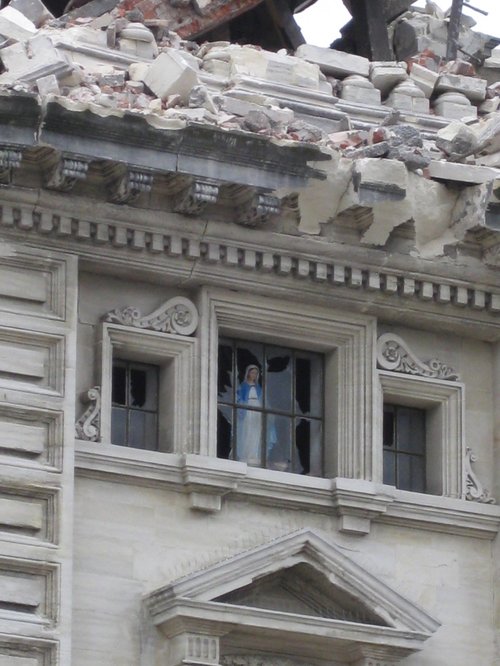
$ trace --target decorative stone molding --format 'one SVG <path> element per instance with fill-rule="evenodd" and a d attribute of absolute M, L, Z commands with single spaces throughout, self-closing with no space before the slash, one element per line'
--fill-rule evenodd
<path fill-rule="evenodd" d="M 458 373 L 452 368 L 437 359 L 432 359 L 428 361 L 421 361 L 400 337 L 390 332 L 379 337 L 377 344 L 377 363 L 379 368 L 390 371 L 436 379 L 455 380 L 459 379 Z"/>
<path fill-rule="evenodd" d="M 500 267 L 500 243 L 491 247 L 484 251 L 483 255 L 483 259 L 486 264 L 493 267 Z"/>
<path fill-rule="evenodd" d="M 233 461 L 227 466 L 216 458 L 206 458 L 202 469 L 199 465 L 199 457 L 192 454 L 184 454 L 182 458 L 182 473 L 184 489 L 189 495 L 189 503 L 191 509 L 208 513 L 213 513 L 221 510 L 223 497 L 237 489 L 238 482 L 246 476 L 247 468 L 246 463 Z"/>
<path fill-rule="evenodd" d="M 163 408 L 158 413 L 158 448 L 162 456 L 171 451 L 179 454 L 188 451 L 196 451 L 199 444 L 199 405 L 197 400 L 186 399 L 186 396 L 197 395 L 199 382 L 197 370 L 198 349 L 198 339 L 188 334 L 196 329 L 197 313 L 192 303 L 186 299 L 179 297 L 172 299 L 174 305 L 182 305 L 178 321 L 173 312 L 172 321 L 185 334 L 175 335 L 167 335 L 165 331 L 171 328 L 159 326 L 159 330 L 134 325 L 134 321 L 142 320 L 139 312 L 137 319 L 121 319 L 121 312 L 117 311 L 118 316 L 115 320 L 102 322 L 98 344 L 100 363 L 101 405 L 100 438 L 103 443 L 111 443 L 112 383 L 113 359 L 117 353 L 123 358 L 131 358 L 158 366 Z M 154 319 L 151 314 L 152 321 L 142 321 L 142 324 L 154 323 Z M 166 316 L 167 325 L 171 320 Z"/>
<path fill-rule="evenodd" d="M 83 440 L 95 442 L 100 441 L 100 425 L 101 403 L 101 395 L 99 386 L 95 386 L 87 391 L 82 397 L 82 401 L 90 403 L 85 411 L 75 424 L 76 438 Z"/>
<path fill-rule="evenodd" d="M 87 175 L 89 164 L 90 163 L 86 160 L 62 156 L 52 171 L 48 176 L 45 183 L 45 188 L 66 192 L 71 191 L 78 180 L 84 180 Z"/>
<path fill-rule="evenodd" d="M 108 188 L 110 201 L 117 204 L 124 204 L 134 202 L 142 192 L 147 192 L 151 191 L 153 182 L 153 174 L 145 171 L 130 169 L 108 184 Z"/>
<path fill-rule="evenodd" d="M 301 660 L 283 657 L 260 655 L 238 654 L 226 654 L 221 659 L 221 666 L 308 666 L 310 662 Z"/>
<path fill-rule="evenodd" d="M 216 500 L 253 502 L 264 506 L 313 512 L 314 514 L 331 516 L 336 513 L 347 518 L 342 529 L 359 535 L 366 534 L 366 517 L 373 522 L 429 530 L 438 530 L 442 533 L 491 540 L 495 538 L 500 528 L 500 507 L 496 505 L 481 505 L 461 499 L 401 491 L 396 488 L 359 480 L 337 478 L 334 485 L 331 479 L 283 474 L 279 472 L 248 467 L 245 463 L 189 453 L 185 458 L 177 454 L 113 446 L 104 437 L 102 443 L 76 442 L 76 469 L 78 475 L 90 478 L 109 478 L 134 486 L 145 486 L 185 493 L 191 509 L 213 512 L 219 510 Z M 194 506 L 193 493 L 201 500 Z M 362 518 L 353 526 L 352 518 Z"/>
<path fill-rule="evenodd" d="M 195 215 L 200 213 L 207 205 L 216 203 L 219 191 L 219 185 L 214 183 L 198 180 L 194 180 L 189 187 L 183 190 L 174 197 L 173 204 L 173 211 L 188 215 Z"/>
<path fill-rule="evenodd" d="M 472 464 L 476 462 L 478 458 L 469 447 L 466 448 L 465 463 L 465 475 L 466 499 L 469 501 L 488 504 L 496 504 L 496 499 L 492 497 L 489 490 L 485 488 L 476 475 L 472 468 Z"/>
<path fill-rule="evenodd" d="M 12 173 L 13 169 L 20 168 L 22 157 L 22 153 L 20 150 L 6 146 L 0 146 L 0 183 L 5 184 L 10 184 L 12 177 Z"/>
<path fill-rule="evenodd" d="M 109 312 L 103 317 L 103 321 L 132 327 L 187 336 L 191 335 L 195 332 L 198 325 L 199 317 L 196 307 L 189 299 L 182 297 L 174 297 L 155 310 L 151 314 L 142 316 L 140 311 L 131 305 L 120 310 L 116 309 Z"/>
<path fill-rule="evenodd" d="M 235 222 L 244 226 L 257 226 L 265 223 L 271 215 L 276 215 L 280 213 L 281 205 L 280 199 L 272 195 L 260 193 L 256 193 L 248 201 L 236 207 L 236 213 Z"/>
<path fill-rule="evenodd" d="M 208 635 L 204 633 L 185 632 L 171 638 L 169 642 L 169 666 L 179 666 L 189 664 L 195 664 L 198 666 L 216 666 L 219 662 L 219 637 Z"/>
<path fill-rule="evenodd" d="M 260 273 L 274 272 L 281 276 L 288 276 L 302 280 L 306 278 L 329 286 L 334 289 L 343 288 L 380 294 L 392 298 L 395 307 L 398 299 L 421 301 L 439 306 L 452 307 L 458 315 L 468 309 L 477 312 L 484 311 L 496 317 L 500 314 L 500 292 L 455 284 L 427 276 L 408 277 L 407 272 L 346 264 L 336 260 L 308 259 L 278 249 L 272 250 L 261 247 L 251 249 L 231 241 L 193 239 L 178 233 L 163 233 L 157 230 L 140 229 L 124 221 L 92 220 L 72 217 L 71 213 L 62 214 L 32 206 L 26 206 L 4 202 L 1 206 L 0 228 L 18 229 L 22 232 L 31 231 L 46 237 L 50 234 L 59 239 L 74 239 L 79 242 L 86 241 L 102 246 L 108 244 L 111 252 L 119 252 L 128 248 L 158 256 L 165 254 L 169 257 L 184 258 L 191 264 L 194 256 L 213 265 L 240 267 Z"/>
<path fill-rule="evenodd" d="M 161 587 L 144 598 L 145 609 L 153 624 L 169 642 L 167 666 L 179 666 L 178 654 L 172 659 L 171 640 L 182 633 L 194 633 L 220 637 L 221 651 L 229 646 L 233 655 L 255 655 L 263 644 L 272 645 L 273 663 L 291 666 L 290 653 L 301 662 L 307 663 L 313 653 L 318 664 L 329 665 L 332 653 L 338 663 L 351 664 L 360 658 L 375 657 L 383 664 L 398 663 L 407 656 L 422 649 L 425 643 L 440 626 L 439 621 L 391 588 L 378 578 L 346 556 L 338 547 L 310 529 L 303 529 L 271 540 L 258 547 L 234 555 Z M 256 666 L 267 661 L 252 659 L 241 666 Z M 351 619 L 339 619 L 338 609 L 344 610 Z M 240 661 L 233 656 L 230 666 L 239 666 Z M 323 610 L 333 605 L 337 608 L 333 614 Z M 215 657 L 207 640 L 209 659 Z M 300 584 L 302 592 L 296 597 L 296 584 Z M 276 595 L 286 603 L 276 605 Z M 214 664 L 202 657 L 201 664 Z M 164 655 L 165 647 L 158 646 Z"/>

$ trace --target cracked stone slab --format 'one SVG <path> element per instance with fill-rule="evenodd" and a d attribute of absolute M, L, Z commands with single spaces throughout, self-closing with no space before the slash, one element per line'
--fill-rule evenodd
<path fill-rule="evenodd" d="M 484 166 L 471 165 L 458 163 L 454 163 L 443 161 L 432 161 L 428 167 L 430 177 L 439 180 L 453 181 L 462 183 L 479 184 L 490 182 L 495 180 L 498 176 L 497 170 Z"/>

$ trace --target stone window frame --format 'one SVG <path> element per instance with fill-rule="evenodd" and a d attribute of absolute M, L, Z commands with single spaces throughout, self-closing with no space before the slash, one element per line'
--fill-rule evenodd
<path fill-rule="evenodd" d="M 113 323 L 102 322 L 98 353 L 101 378 L 100 440 L 105 443 L 111 443 L 112 375 L 113 356 L 118 352 L 120 358 L 158 366 L 160 376 L 158 426 L 158 452 L 180 453 L 193 450 L 198 418 L 197 400 L 186 400 L 186 396 L 196 395 L 198 382 L 196 373 L 197 341 L 195 337 L 187 337 L 144 329 L 139 329 Z"/>
<path fill-rule="evenodd" d="M 380 444 L 377 448 L 380 452 L 378 463 L 378 479 L 381 483 L 383 479 L 382 440 L 382 415 L 384 402 L 425 409 L 427 414 L 426 437 L 426 480 L 427 490 L 425 494 L 458 498 L 464 498 L 464 461 L 465 457 L 464 422 L 465 386 L 461 382 L 414 376 L 379 369 L 379 407 L 380 421 L 379 432 Z"/>
<path fill-rule="evenodd" d="M 354 314 L 319 305 L 303 304 L 262 296 L 239 293 L 227 290 L 204 288 L 200 295 L 200 310 L 204 324 L 200 333 L 201 353 L 201 411 L 200 454 L 216 457 L 218 341 L 221 336 L 233 338 L 261 341 L 324 354 L 325 391 L 324 476 L 328 478 L 341 477 L 371 480 L 376 456 L 373 446 L 374 414 L 376 317 Z M 282 474 L 271 470 L 264 470 L 270 474 Z"/>

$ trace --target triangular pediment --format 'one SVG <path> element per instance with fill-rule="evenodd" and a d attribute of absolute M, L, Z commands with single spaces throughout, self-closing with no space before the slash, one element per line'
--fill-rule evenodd
<path fill-rule="evenodd" d="M 383 626 L 388 626 L 385 621 L 360 601 L 344 590 L 330 583 L 326 576 L 308 564 L 301 563 L 278 572 L 267 575 L 253 583 L 218 597 L 214 601 L 240 606 L 258 608 L 301 615 Z"/>
<path fill-rule="evenodd" d="M 312 651 L 322 659 L 326 659 L 333 649 L 339 656 L 339 663 L 351 663 L 352 654 L 377 654 L 391 659 L 393 664 L 405 656 L 423 648 L 424 643 L 441 624 L 421 608 L 391 588 L 384 582 L 348 557 L 336 546 L 312 530 L 302 530 L 276 539 L 258 547 L 238 554 L 162 587 L 146 596 L 145 603 L 154 624 L 167 638 L 195 630 L 224 637 L 227 647 L 251 650 L 258 644 L 263 651 L 272 649 L 280 655 L 293 647 L 293 653 L 307 656 Z"/>

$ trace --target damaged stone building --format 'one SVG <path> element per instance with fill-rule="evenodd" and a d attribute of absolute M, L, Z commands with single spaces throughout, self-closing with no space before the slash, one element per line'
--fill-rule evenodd
<path fill-rule="evenodd" d="M 431 2 L 422 10 L 405 0 L 347 2 L 354 18 L 332 49 L 305 44 L 293 17 L 299 3 L 274 0 L 101 0 L 42 5 L 38 0 L 12 0 L 0 14 L 0 666 L 445 666 L 500 666 L 500 510 L 494 498 L 500 496 L 500 56 L 497 38 L 475 31 L 471 15 L 447 15 Z M 452 25 L 456 25 L 455 58 L 446 57 Z M 382 30 L 362 38 L 362 7 L 369 26 Z"/>

